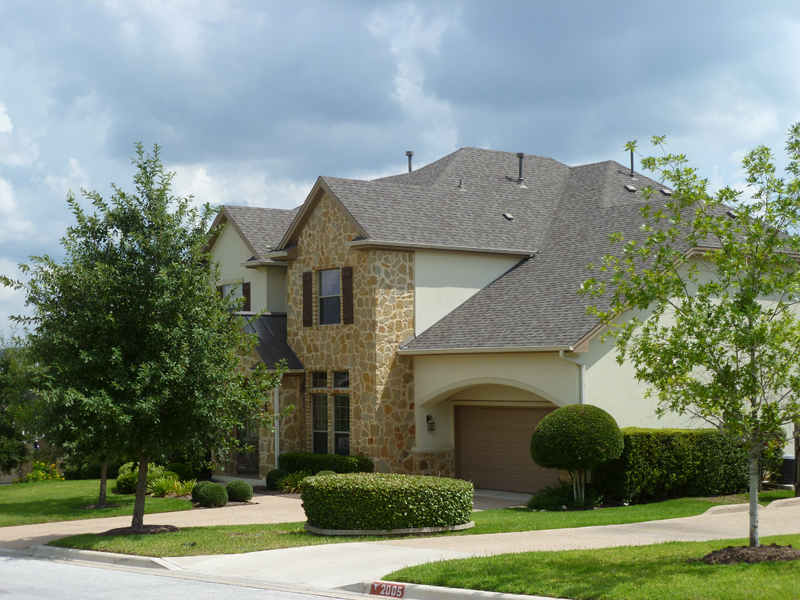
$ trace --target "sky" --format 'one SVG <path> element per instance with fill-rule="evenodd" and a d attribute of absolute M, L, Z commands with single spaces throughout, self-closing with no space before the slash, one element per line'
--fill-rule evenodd
<path fill-rule="evenodd" d="M 73 220 L 66 201 L 69 191 L 94 190 L 109 199 L 111 183 L 132 190 L 134 143 L 160 144 L 163 163 L 176 174 L 173 192 L 202 203 L 291 208 L 302 203 L 318 175 L 370 179 L 407 171 L 406 150 L 413 150 L 415 169 L 466 146 L 549 156 L 570 166 L 612 159 L 628 165 L 624 143 L 636 139 L 643 154 L 651 154 L 650 135 L 666 135 L 669 151 L 682 152 L 714 188 L 743 185 L 741 158 L 758 145 L 768 145 L 782 160 L 788 126 L 800 120 L 800 12 L 799 2 L 566 1 L 287 1 L 4 1 L 0 2 L 0 274 L 20 279 L 19 265 L 35 254 L 64 258 L 60 240 Z M 11 332 L 8 315 L 29 314 L 21 291 L 0 287 L 0 335 Z"/>

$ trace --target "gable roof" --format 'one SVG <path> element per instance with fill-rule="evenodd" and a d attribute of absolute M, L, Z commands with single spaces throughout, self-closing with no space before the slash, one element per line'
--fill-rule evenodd
<path fill-rule="evenodd" d="M 212 226 L 212 230 L 217 226 L 227 223 L 234 228 L 252 253 L 255 259 L 262 259 L 276 248 L 283 235 L 296 216 L 300 208 L 290 209 L 282 209 L 229 205 L 223 205 Z M 212 237 L 207 244 L 206 251 L 210 250 L 217 238 Z"/>
<path fill-rule="evenodd" d="M 576 293 L 579 287 L 590 275 L 586 268 L 589 263 L 599 263 L 601 257 L 610 251 L 608 235 L 621 230 L 627 239 L 642 238 L 640 209 L 644 202 L 639 190 L 649 184 L 658 191 L 662 185 L 637 173 L 634 182 L 630 177 L 630 170 L 613 161 L 567 168 L 556 196 L 549 201 L 550 215 L 536 255 L 523 261 L 469 299 L 405 346 L 401 352 L 409 354 L 442 351 L 474 351 L 493 349 L 574 348 L 597 327 L 597 319 L 585 312 L 587 301 Z M 625 185 L 634 185 L 638 191 L 628 192 Z M 650 203 L 656 203 L 661 195 L 656 193 Z"/>

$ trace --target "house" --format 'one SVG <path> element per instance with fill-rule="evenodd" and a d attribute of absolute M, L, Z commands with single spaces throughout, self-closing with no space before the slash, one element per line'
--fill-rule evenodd
<path fill-rule="evenodd" d="M 541 418 L 561 405 L 587 402 L 609 411 L 621 426 L 687 426 L 687 419 L 672 415 L 657 422 L 654 400 L 647 400 L 630 367 L 617 365 L 613 345 L 601 343 L 596 319 L 585 312 L 586 301 L 575 292 L 588 275 L 586 267 L 608 251 L 608 235 L 618 230 L 634 236 L 640 227 L 641 189 L 648 184 L 668 195 L 661 185 L 613 161 L 571 167 L 550 158 L 464 147 L 418 170 L 369 182 L 320 176 L 300 208 L 287 210 L 224 206 L 216 222 L 229 224 L 208 246 L 221 264 L 222 293 L 243 293 L 246 312 L 265 313 L 257 324 L 261 348 L 245 361 L 287 359 L 291 367 L 275 397 L 280 407 L 295 405 L 291 416 L 281 419 L 277 432 L 244 432 L 259 443 L 258 468 L 262 477 L 275 466 L 276 450 L 366 454 L 374 460 L 378 471 L 436 475 L 471 479 L 477 487 L 530 492 L 555 480 L 558 474 L 535 466 L 529 455 L 530 434 Z"/>

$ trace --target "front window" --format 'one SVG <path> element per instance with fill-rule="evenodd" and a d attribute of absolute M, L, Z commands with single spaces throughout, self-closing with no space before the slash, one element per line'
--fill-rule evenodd
<path fill-rule="evenodd" d="M 343 455 L 350 455 L 350 397 L 349 390 L 350 386 L 349 371 L 311 371 L 311 387 L 312 453 L 333 453 Z"/>
<path fill-rule="evenodd" d="M 337 394 L 334 397 L 334 448 L 335 454 L 345 455 L 349 454 L 350 409 L 349 395 Z"/>
<path fill-rule="evenodd" d="M 341 313 L 340 306 L 341 302 L 340 293 L 340 269 L 330 269 L 319 272 L 319 321 L 321 325 L 330 324 L 339 324 L 341 321 Z"/>
<path fill-rule="evenodd" d="M 323 454 L 328 453 L 328 423 L 327 394 L 314 393 L 312 396 L 312 410 L 313 452 Z"/>

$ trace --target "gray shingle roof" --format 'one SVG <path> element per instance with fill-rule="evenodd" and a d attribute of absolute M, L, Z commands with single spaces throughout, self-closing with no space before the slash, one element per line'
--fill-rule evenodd
<path fill-rule="evenodd" d="M 251 246 L 258 254 L 257 258 L 261 258 L 275 248 L 278 244 L 299 210 L 299 207 L 292 210 L 230 205 L 224 205 L 224 209 L 245 237 Z"/>
<path fill-rule="evenodd" d="M 285 361 L 289 370 L 303 370 L 303 365 L 287 342 L 287 316 L 283 314 L 267 314 L 248 321 L 244 328 L 246 333 L 257 333 L 259 339 L 256 349 L 261 359 L 268 369 L 274 369 L 281 360 Z"/>
<path fill-rule="evenodd" d="M 520 189 L 516 182 L 518 163 L 517 154 L 465 148 L 420 171 L 371 182 L 355 182 L 325 178 L 332 190 L 373 239 L 448 246 L 517 249 L 539 252 L 522 262 L 429 328 L 406 347 L 412 351 L 460 349 L 571 346 L 597 326 L 596 318 L 585 314 L 586 299 L 576 294 L 581 283 L 590 276 L 585 267 L 610 251 L 608 235 L 619 230 L 629 237 L 641 237 L 639 210 L 644 203 L 639 190 L 650 183 L 657 191 L 662 185 L 637 173 L 633 182 L 628 169 L 612 161 L 571 168 L 546 157 L 525 156 L 523 178 L 528 189 Z M 514 215 L 513 223 L 502 218 L 503 211 Z M 458 179 L 462 178 L 467 192 L 458 191 Z M 625 190 L 628 183 L 637 186 L 636 193 Z"/>

